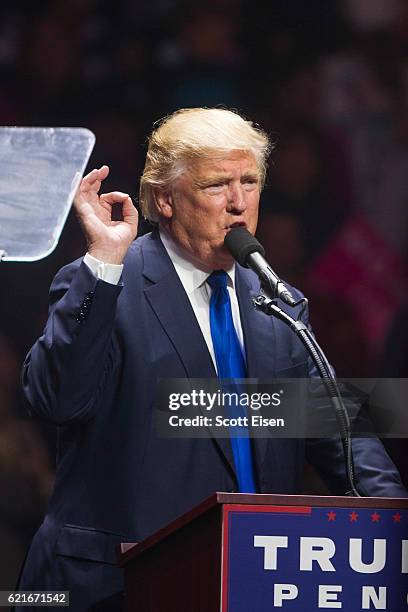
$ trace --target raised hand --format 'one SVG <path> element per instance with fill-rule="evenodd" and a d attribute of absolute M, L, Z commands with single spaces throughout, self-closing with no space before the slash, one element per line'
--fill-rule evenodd
<path fill-rule="evenodd" d="M 93 170 L 82 179 L 74 200 L 75 209 L 87 241 L 88 251 L 91 255 L 106 263 L 121 264 L 130 245 L 137 235 L 138 219 L 138 214 L 129 195 L 119 191 L 115 191 L 99 195 L 102 182 L 109 175 L 109 167 L 104 164 L 101 168 Z M 122 203 L 122 221 L 112 221 L 112 205 L 116 203 Z"/>

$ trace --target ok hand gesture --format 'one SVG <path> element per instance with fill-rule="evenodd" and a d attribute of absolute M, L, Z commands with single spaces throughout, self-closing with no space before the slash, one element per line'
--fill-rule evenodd
<path fill-rule="evenodd" d="M 138 219 L 138 214 L 129 195 L 119 191 L 115 191 L 104 194 L 99 194 L 102 182 L 109 174 L 109 167 L 104 164 L 101 168 L 93 170 L 82 179 L 74 200 L 75 209 L 86 238 L 89 253 L 96 258 L 106 263 L 121 264 L 130 245 L 137 235 Z M 116 203 L 122 203 L 122 214 L 123 220 L 119 221 L 112 220 L 112 206 Z"/>

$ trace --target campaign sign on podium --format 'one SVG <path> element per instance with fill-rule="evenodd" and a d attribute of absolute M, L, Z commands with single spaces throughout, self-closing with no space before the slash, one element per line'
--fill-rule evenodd
<path fill-rule="evenodd" d="M 226 504 L 223 508 L 223 557 L 222 612 L 247 612 L 253 610 L 264 612 L 280 609 L 290 612 L 312 612 L 324 609 L 342 609 L 351 612 L 362 610 L 386 610 L 394 612 L 408 612 L 408 511 L 382 508 L 353 508 L 351 499 L 350 507 L 271 506 Z"/>
<path fill-rule="evenodd" d="M 292 612 L 312 612 L 341 609 L 350 612 L 369 610 L 384 610 L 388 612 L 408 612 L 408 498 L 386 498 L 310 496 L 267 494 L 244 494 L 217 492 L 140 543 L 122 543 L 118 551 L 118 560 L 125 573 L 125 612 L 137 610 L 149 612 L 262 612 L 277 610 Z"/>

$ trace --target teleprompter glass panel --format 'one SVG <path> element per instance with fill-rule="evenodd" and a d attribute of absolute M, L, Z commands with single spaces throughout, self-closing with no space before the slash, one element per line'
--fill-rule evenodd
<path fill-rule="evenodd" d="M 0 133 L 0 258 L 4 261 L 33 261 L 44 258 L 52 252 L 57 244 L 70 209 L 73 198 L 95 143 L 95 135 L 86 128 L 45 128 L 23 127 L 1 127 Z"/>

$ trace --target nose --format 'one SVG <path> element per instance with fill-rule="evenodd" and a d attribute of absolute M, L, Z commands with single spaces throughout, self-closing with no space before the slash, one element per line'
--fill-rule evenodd
<path fill-rule="evenodd" d="M 245 197 L 245 193 L 243 187 L 240 182 L 235 183 L 231 182 L 228 187 L 227 198 L 227 208 L 228 212 L 232 212 L 240 214 L 245 210 L 247 206 Z"/>

